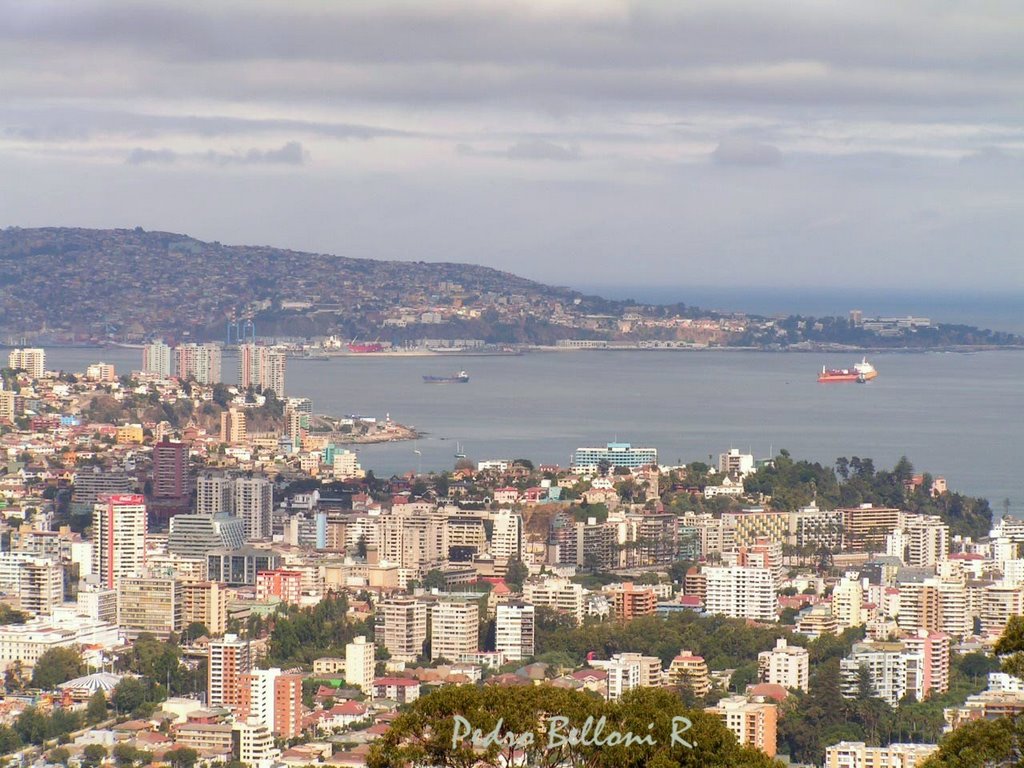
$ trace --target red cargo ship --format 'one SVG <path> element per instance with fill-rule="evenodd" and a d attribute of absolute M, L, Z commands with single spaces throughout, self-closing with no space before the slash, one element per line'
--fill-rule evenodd
<path fill-rule="evenodd" d="M 864 383 L 873 379 L 878 375 L 874 367 L 863 358 L 861 362 L 855 364 L 852 368 L 836 369 L 828 369 L 823 367 L 821 373 L 817 379 L 819 383 L 852 382 Z"/>

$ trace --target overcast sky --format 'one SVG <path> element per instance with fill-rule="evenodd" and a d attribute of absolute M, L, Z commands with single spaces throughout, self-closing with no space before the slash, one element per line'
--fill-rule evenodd
<path fill-rule="evenodd" d="M 372 258 L 476 262 L 558 284 L 698 285 L 1024 290 L 1024 4 L 1018 1 L 735 0 L 630 2 L 616 0 L 228 1 L 0 0 L 0 225 L 143 226 L 229 243 L 265 244 Z"/>

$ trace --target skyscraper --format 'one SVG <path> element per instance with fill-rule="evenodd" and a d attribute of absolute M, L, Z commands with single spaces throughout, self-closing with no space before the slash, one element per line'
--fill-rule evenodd
<path fill-rule="evenodd" d="M 423 652 L 423 646 L 426 639 L 427 621 L 427 609 L 425 604 L 409 597 L 398 597 L 380 603 L 377 608 L 375 637 L 381 642 L 394 659 L 401 661 L 412 662 Z"/>
<path fill-rule="evenodd" d="M 226 634 L 222 640 L 211 641 L 209 645 L 208 684 L 208 706 L 240 707 L 244 702 L 246 695 L 243 691 L 243 677 L 251 671 L 251 661 L 249 643 L 232 634 Z"/>
<path fill-rule="evenodd" d="M 213 384 L 222 382 L 221 371 L 221 347 L 216 344 L 205 344 L 201 345 L 191 343 L 178 346 L 175 350 L 178 378 L 185 379 L 191 376 L 198 382 L 202 384 Z"/>
<path fill-rule="evenodd" d="M 454 662 L 462 660 L 463 655 L 477 653 L 478 647 L 479 605 L 475 602 L 442 601 L 436 604 L 432 611 L 431 644 L 431 661 L 443 658 Z"/>
<path fill-rule="evenodd" d="M 511 601 L 498 604 L 496 615 L 496 651 L 504 652 L 508 661 L 519 661 L 534 656 L 535 622 L 535 606 L 519 601 Z"/>
<path fill-rule="evenodd" d="M 143 349 L 143 372 L 155 374 L 165 377 L 170 377 L 172 374 L 172 348 L 162 341 L 157 341 L 147 345 Z"/>
<path fill-rule="evenodd" d="M 197 477 L 196 486 L 197 490 L 196 507 L 197 514 L 206 515 L 229 513 L 233 512 L 233 495 L 234 485 L 232 479 L 223 475 L 201 474 Z"/>
<path fill-rule="evenodd" d="M 94 505 L 93 524 L 93 546 L 92 551 L 93 573 L 98 575 L 102 587 L 116 588 L 121 578 L 141 575 L 145 559 L 145 544 L 147 529 L 147 510 L 144 497 L 138 494 L 102 494 Z"/>
<path fill-rule="evenodd" d="M 345 666 L 345 678 L 346 682 L 360 689 L 365 693 L 372 693 L 375 668 L 375 647 L 373 643 L 367 641 L 365 636 L 358 636 L 346 645 Z"/>
<path fill-rule="evenodd" d="M 153 449 L 152 459 L 153 473 L 151 511 L 155 519 L 165 520 L 177 514 L 187 513 L 189 509 L 189 492 L 187 482 L 189 445 L 184 443 L 164 441 L 156 444 Z"/>
<path fill-rule="evenodd" d="M 268 478 L 260 476 L 236 478 L 234 486 L 234 504 L 235 514 L 242 519 L 247 541 L 270 538 L 273 503 L 272 486 Z"/>
<path fill-rule="evenodd" d="M 251 387 L 266 390 L 272 390 L 277 397 L 283 398 L 285 389 L 286 352 L 278 347 L 270 347 L 250 343 L 239 346 L 239 385 L 244 389 Z"/>

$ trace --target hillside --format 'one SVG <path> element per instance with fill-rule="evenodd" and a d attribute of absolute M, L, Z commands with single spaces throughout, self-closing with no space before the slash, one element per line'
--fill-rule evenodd
<path fill-rule="evenodd" d="M 466 264 L 376 261 L 256 246 L 227 246 L 166 232 L 53 228 L 33 229 L 9 228 L 0 232 L 0 331 L 9 336 L 46 329 L 53 335 L 75 341 L 109 338 L 130 341 L 156 336 L 222 339 L 229 317 L 253 317 L 261 334 L 306 335 L 333 333 L 354 336 L 380 333 L 383 315 L 397 307 L 406 307 L 418 322 L 425 312 L 462 307 L 482 308 L 459 319 L 472 331 L 474 325 L 535 327 L 530 333 L 542 333 L 546 323 L 538 319 L 557 315 L 556 307 L 585 305 L 603 311 L 611 304 L 488 268 Z"/>

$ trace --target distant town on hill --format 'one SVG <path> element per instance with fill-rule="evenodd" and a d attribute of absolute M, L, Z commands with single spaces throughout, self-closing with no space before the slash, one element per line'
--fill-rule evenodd
<path fill-rule="evenodd" d="M 139 343 L 152 339 L 221 340 L 229 336 L 228 325 L 242 321 L 259 336 L 301 339 L 330 336 L 381 342 L 399 347 L 431 340 L 475 340 L 496 345 L 687 347 L 823 348 L 841 346 L 868 348 L 917 348 L 1024 345 L 1021 336 L 916 317 L 870 318 L 854 312 L 842 317 L 762 317 L 738 312 L 725 314 L 683 304 L 659 305 L 610 300 L 540 283 L 497 270 L 470 264 L 382 261 L 302 252 L 262 246 L 228 246 L 179 234 L 132 229 L 28 228 L 10 227 L 0 231 L 0 342 L 91 343 Z"/>

